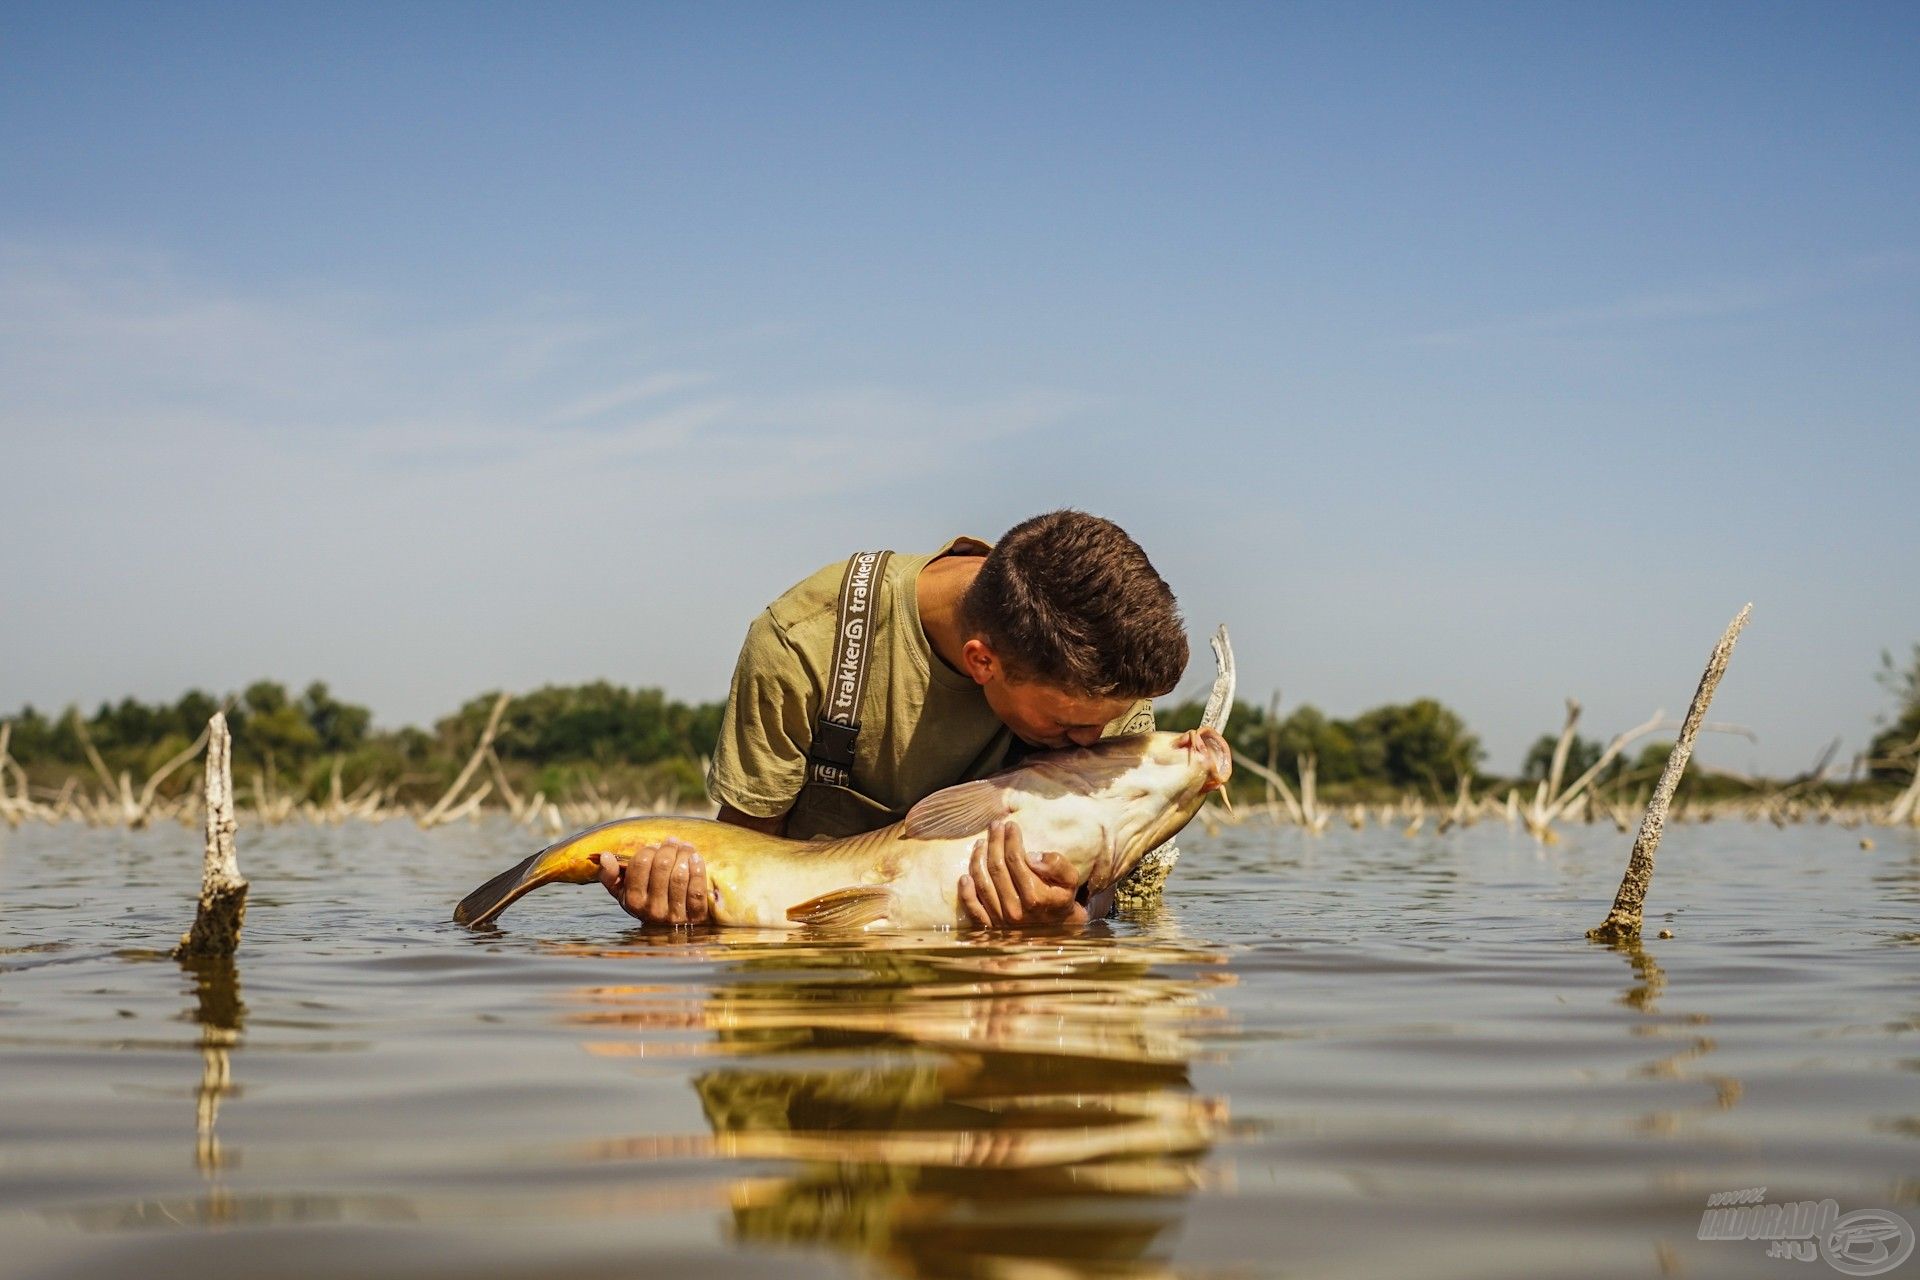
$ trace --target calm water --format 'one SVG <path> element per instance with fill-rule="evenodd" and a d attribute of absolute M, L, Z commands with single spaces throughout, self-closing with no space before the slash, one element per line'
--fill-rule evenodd
<path fill-rule="evenodd" d="M 0 1272 L 15 1276 L 750 1275 L 1531 1277 L 1839 1275 L 1824 1263 L 1767 1259 L 1765 1244 L 1695 1239 L 1706 1195 L 1741 1188 L 1920 1215 L 1920 838 L 1826 827 L 1677 826 L 1664 843 L 1648 924 L 1678 933 L 1628 953 L 1584 941 L 1612 896 L 1629 842 L 1608 827 L 1574 828 L 1550 851 L 1501 826 L 1434 834 L 1193 829 L 1163 910 L 1070 936 L 1006 941 L 919 933 L 847 941 L 750 932 L 677 939 L 633 931 L 598 887 L 545 889 L 508 912 L 501 933 L 468 934 L 444 919 L 457 897 L 540 842 L 502 824 L 435 831 L 392 825 L 240 832 L 254 895 L 238 971 L 186 971 L 163 955 L 189 919 L 200 857 L 195 833 L 26 828 L 0 837 Z"/>

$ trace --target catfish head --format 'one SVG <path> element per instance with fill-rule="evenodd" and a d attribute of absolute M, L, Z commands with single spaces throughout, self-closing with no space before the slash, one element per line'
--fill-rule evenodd
<path fill-rule="evenodd" d="M 905 819 L 903 835 L 921 838 L 979 835 L 992 819 L 1009 818 L 1018 824 L 1027 850 L 1060 852 L 1092 892 L 1100 893 L 1132 871 L 1146 853 L 1173 837 L 1195 816 L 1208 794 L 1223 787 L 1232 772 L 1232 751 L 1223 737 L 1211 728 L 1179 732 L 1152 732 L 1105 739 L 1091 746 L 1037 754 L 1001 774 L 934 793 L 916 805 Z"/>

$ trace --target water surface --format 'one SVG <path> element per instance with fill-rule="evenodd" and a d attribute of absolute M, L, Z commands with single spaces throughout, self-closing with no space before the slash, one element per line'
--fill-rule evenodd
<path fill-rule="evenodd" d="M 241 860 L 255 887 L 239 964 L 186 969 L 164 955 L 190 917 L 200 855 L 195 832 L 31 827 L 0 833 L 0 1270 L 24 1276 L 271 1274 L 282 1276 L 1347 1276 L 1830 1275 L 1827 1265 L 1766 1258 L 1764 1244 L 1695 1239 L 1709 1193 L 1765 1185 L 1769 1200 L 1823 1199 L 1920 1218 L 1920 838 L 1831 827 L 1673 826 L 1663 846 L 1647 924 L 1677 933 L 1626 951 L 1584 941 L 1610 900 L 1629 842 L 1609 827 L 1575 827 L 1551 850 L 1499 825 L 1407 838 L 1396 830 L 1193 829 L 1161 911 L 1058 936 L 645 934 L 596 887 L 543 889 L 482 934 L 446 922 L 455 899 L 541 842 L 500 822 L 426 832 L 392 824 L 240 831 Z"/>

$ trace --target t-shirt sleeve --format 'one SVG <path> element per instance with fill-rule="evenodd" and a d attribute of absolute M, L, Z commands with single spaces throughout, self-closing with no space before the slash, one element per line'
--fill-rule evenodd
<path fill-rule="evenodd" d="M 775 818 L 791 808 L 804 782 L 814 718 L 812 680 L 800 656 L 769 613 L 764 612 L 752 623 L 740 652 L 707 781 L 710 798 L 757 818 Z"/>
<path fill-rule="evenodd" d="M 1144 699 L 1137 702 L 1123 714 L 1104 727 L 1102 738 L 1152 731 L 1157 727 L 1151 701 Z"/>

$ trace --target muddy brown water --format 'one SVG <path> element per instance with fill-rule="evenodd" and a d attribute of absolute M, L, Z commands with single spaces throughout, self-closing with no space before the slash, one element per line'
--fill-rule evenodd
<path fill-rule="evenodd" d="M 1648 925 L 1678 934 L 1629 951 L 1588 944 L 1624 865 L 1627 837 L 1579 826 L 1549 850 L 1499 825 L 1405 838 L 1397 831 L 1192 830 L 1163 909 L 1063 937 L 644 935 L 596 887 L 543 889 L 480 934 L 446 921 L 456 898 L 539 843 L 501 822 L 427 832 L 392 824 L 240 831 L 254 898 L 237 967 L 185 970 L 163 954 L 189 917 L 200 853 L 193 832 L 30 827 L 0 834 L 0 1273 L 9 1276 L 1204 1276 L 1471 1277 L 1840 1275 L 1826 1263 L 1769 1259 L 1765 1242 L 1696 1239 L 1708 1195 L 1743 1188 L 1920 1218 L 1920 837 L 1824 827 L 1674 826 L 1662 847 Z"/>

